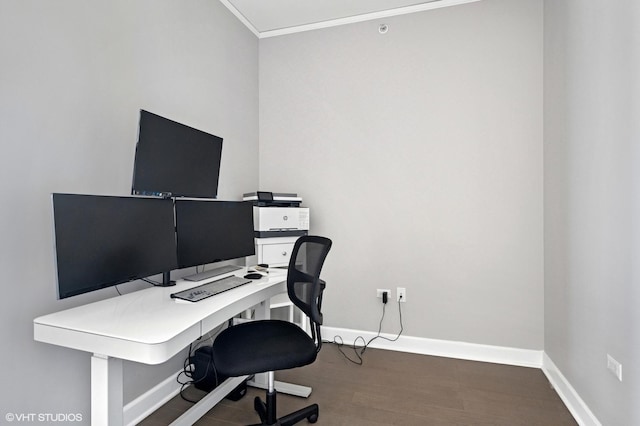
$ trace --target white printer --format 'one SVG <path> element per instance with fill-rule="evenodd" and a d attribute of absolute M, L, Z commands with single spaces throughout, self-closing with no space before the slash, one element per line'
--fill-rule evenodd
<path fill-rule="evenodd" d="M 309 229 L 309 208 L 303 207 L 263 207 L 253 206 L 254 220 L 254 228 L 255 236 L 259 238 L 272 237 L 297 236 L 306 235 Z"/>
<path fill-rule="evenodd" d="M 254 224 L 254 232 L 256 238 L 270 238 L 293 237 L 307 235 L 309 230 L 309 208 L 300 207 L 302 200 L 296 193 L 276 193 L 259 191 L 243 194 L 243 200 L 253 202 Z"/>

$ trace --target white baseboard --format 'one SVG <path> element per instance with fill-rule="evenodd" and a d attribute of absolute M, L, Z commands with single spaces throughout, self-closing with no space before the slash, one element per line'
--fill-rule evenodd
<path fill-rule="evenodd" d="M 166 403 L 180 392 L 181 385 L 175 380 L 179 372 L 175 373 L 151 389 L 132 401 L 125 405 L 123 409 L 123 424 L 130 426 L 134 426 Z"/>
<path fill-rule="evenodd" d="M 397 341 L 392 342 L 382 339 L 375 339 L 369 347 L 411 353 L 477 361 L 537 368 L 541 368 L 543 364 L 543 351 L 494 346 L 470 343 L 404 336 L 400 336 Z M 331 327 L 322 327 L 322 335 L 324 340 L 334 341 L 335 336 L 339 336 L 345 344 L 352 345 L 358 337 L 362 337 L 366 343 L 378 333 Z M 380 336 L 392 339 L 397 336 L 383 333 Z M 357 344 L 362 345 L 363 341 L 359 339 Z"/>
<path fill-rule="evenodd" d="M 603 426 L 564 376 L 545 352 L 543 359 L 543 364 L 542 369 L 545 374 L 552 385 L 577 422 L 581 426 Z"/>

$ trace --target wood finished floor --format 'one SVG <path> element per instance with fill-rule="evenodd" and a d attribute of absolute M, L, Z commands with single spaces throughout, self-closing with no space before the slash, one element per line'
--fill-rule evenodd
<path fill-rule="evenodd" d="M 360 366 L 347 362 L 335 345 L 325 344 L 315 363 L 302 368 L 276 373 L 276 379 L 311 386 L 314 390 L 308 399 L 278 394 L 278 414 L 282 415 L 312 403 L 320 404 L 319 425 L 369 426 L 374 425 L 507 425 L 511 426 L 524 425 L 556 426 L 577 424 L 552 387 L 541 370 L 372 349 L 368 349 L 364 355 L 364 364 Z M 253 398 L 258 395 L 264 398 L 264 391 L 250 388 L 247 395 L 238 402 L 225 400 L 206 414 L 196 425 L 244 425 L 256 423 L 259 419 L 253 410 Z M 167 425 L 192 405 L 177 396 L 142 422 L 143 426 Z M 201 397 L 203 393 L 194 388 L 186 391 L 191 398 Z"/>

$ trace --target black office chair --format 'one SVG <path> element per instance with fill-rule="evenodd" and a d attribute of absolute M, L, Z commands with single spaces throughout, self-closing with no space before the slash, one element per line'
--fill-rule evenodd
<path fill-rule="evenodd" d="M 304 366 L 314 362 L 322 344 L 320 330 L 323 320 L 321 312 L 322 296 L 326 283 L 319 278 L 321 270 L 332 243 L 328 238 L 316 236 L 303 236 L 296 241 L 290 259 L 287 278 L 287 289 L 290 300 L 310 319 L 311 337 L 298 326 L 288 321 L 274 320 L 261 320 L 244 323 L 225 329 L 215 340 L 212 347 L 212 359 L 218 375 L 233 377 L 268 372 L 268 386 L 265 403 L 259 397 L 255 397 L 254 406 L 259 415 L 263 425 L 292 425 L 306 418 L 311 424 L 318 420 L 319 410 L 318 404 L 313 404 L 278 419 L 276 415 L 276 392 L 274 386 L 274 371 Z"/>

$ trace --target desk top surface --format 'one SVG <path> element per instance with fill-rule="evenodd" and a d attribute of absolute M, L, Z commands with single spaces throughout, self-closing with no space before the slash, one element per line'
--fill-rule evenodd
<path fill-rule="evenodd" d="M 62 332 L 72 332 L 152 345 L 161 344 L 170 340 L 195 324 L 222 311 L 234 302 L 266 292 L 286 280 L 286 270 L 272 270 L 267 277 L 194 303 L 171 298 L 170 294 L 201 285 L 205 282 L 190 282 L 179 279 L 173 287 L 153 287 L 46 315 L 34 319 L 34 326 L 36 330 L 40 328 L 55 328 Z M 217 277 L 206 281 L 212 281 L 221 277 Z M 238 271 L 239 276 L 245 271 Z"/>

